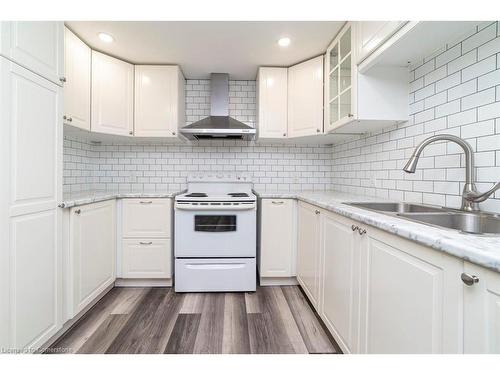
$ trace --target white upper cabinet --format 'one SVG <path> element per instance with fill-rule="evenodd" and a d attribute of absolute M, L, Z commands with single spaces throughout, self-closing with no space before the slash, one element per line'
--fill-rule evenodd
<path fill-rule="evenodd" d="M 0 23 L 0 55 L 1 55 L 61 86 L 64 79 L 64 58 L 63 54 L 64 44 L 64 37 L 63 39 L 64 27 L 63 22 L 47 21 L 5 21 Z"/>
<path fill-rule="evenodd" d="M 65 72 L 66 82 L 64 86 L 64 123 L 78 127 L 90 131 L 90 104 L 91 72 L 91 49 L 71 31 L 65 27 Z"/>
<path fill-rule="evenodd" d="M 400 28 L 407 22 L 404 21 L 359 21 L 357 28 L 357 38 L 356 45 L 357 51 L 356 64 L 358 64 L 379 47 Z"/>
<path fill-rule="evenodd" d="M 287 116 L 288 94 L 288 68 L 272 67 L 260 67 L 257 80 L 258 86 L 257 101 L 258 99 L 258 138 L 287 138 Z"/>
<path fill-rule="evenodd" d="M 463 274 L 464 284 L 464 352 L 468 354 L 483 353 L 500 354 L 500 273 L 483 268 L 465 261 Z"/>
<path fill-rule="evenodd" d="M 92 108 L 91 115 L 91 131 L 119 135 L 133 135 L 134 66 L 126 62 L 92 50 L 92 87 L 91 104 Z"/>
<path fill-rule="evenodd" d="M 177 66 L 153 66 L 137 65 L 135 68 L 135 90 L 134 135 L 148 137 L 177 137 L 179 127 L 185 126 L 185 79 L 179 67 Z"/>
<path fill-rule="evenodd" d="M 362 74 L 358 72 L 356 52 L 353 47 L 356 39 L 356 23 L 347 23 L 327 49 L 325 66 L 324 105 L 325 132 L 347 133 L 363 133 L 392 125 L 398 122 L 408 120 L 408 107 L 407 103 L 408 89 L 408 72 L 406 67 L 381 67 L 373 68 L 369 74 Z"/>
<path fill-rule="evenodd" d="M 289 137 L 300 137 L 313 135 L 323 133 L 323 56 L 319 56 L 288 68 L 288 133 Z"/>

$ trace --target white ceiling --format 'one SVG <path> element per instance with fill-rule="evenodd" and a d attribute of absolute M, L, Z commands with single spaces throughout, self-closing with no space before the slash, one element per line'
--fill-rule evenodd
<path fill-rule="evenodd" d="M 284 22 L 258 21 L 240 22 L 216 21 L 194 22 L 168 21 L 140 22 L 118 21 L 70 21 L 65 24 L 93 48 L 136 64 L 179 64 L 187 78 L 196 79 L 208 78 L 209 74 L 213 72 L 229 73 L 231 79 L 255 79 L 258 66 L 288 66 L 323 53 L 328 45 L 343 25 L 344 21 L 312 22 Z M 111 45 L 100 41 L 97 35 L 98 31 L 111 34 L 115 40 Z M 277 41 L 284 36 L 291 38 L 291 45 L 286 48 L 278 46 Z"/>

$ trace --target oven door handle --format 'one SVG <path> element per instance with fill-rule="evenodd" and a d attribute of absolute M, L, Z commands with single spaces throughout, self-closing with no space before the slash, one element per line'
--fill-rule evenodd
<path fill-rule="evenodd" d="M 186 264 L 186 268 L 196 270 L 222 270 L 239 269 L 243 268 L 247 265 L 243 263 L 194 263 L 192 264 Z"/>

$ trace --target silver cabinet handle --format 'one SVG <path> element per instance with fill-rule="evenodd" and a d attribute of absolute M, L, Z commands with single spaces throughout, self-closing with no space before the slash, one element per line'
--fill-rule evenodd
<path fill-rule="evenodd" d="M 150 241 L 148 242 L 140 242 L 141 245 L 150 245 L 154 242 Z"/>
<path fill-rule="evenodd" d="M 320 211 L 319 210 L 315 210 L 315 214 L 320 214 Z"/>
<path fill-rule="evenodd" d="M 479 282 L 479 278 L 477 276 L 468 274 L 466 273 L 462 273 L 461 275 L 461 279 L 465 285 L 471 286 Z"/>
<path fill-rule="evenodd" d="M 366 233 L 366 229 L 358 228 L 358 231 L 359 235 L 364 235 Z"/>
<path fill-rule="evenodd" d="M 65 83 L 66 81 L 66 77 L 61 77 L 59 78 L 60 82 L 61 82 Z"/>
<path fill-rule="evenodd" d="M 354 116 L 351 112 L 350 114 L 349 112 L 348 117 L 353 117 Z"/>
<path fill-rule="evenodd" d="M 351 228 L 353 232 L 359 229 L 359 227 L 354 225 L 354 223 L 351 227 Z"/>
<path fill-rule="evenodd" d="M 317 133 L 321 132 L 320 131 L 320 129 L 317 129 Z"/>
<path fill-rule="evenodd" d="M 78 209 L 74 211 L 76 215 L 77 214 L 80 214 L 81 213 L 81 209 Z"/>
<path fill-rule="evenodd" d="M 151 204 L 152 203 L 151 199 L 150 201 L 140 201 L 141 204 Z"/>
<path fill-rule="evenodd" d="M 283 201 L 272 201 L 272 204 L 280 205 L 284 203 Z"/>

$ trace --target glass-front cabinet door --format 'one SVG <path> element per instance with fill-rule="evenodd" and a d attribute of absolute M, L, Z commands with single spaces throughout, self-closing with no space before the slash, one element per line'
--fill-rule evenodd
<path fill-rule="evenodd" d="M 325 76 L 325 117 L 324 121 L 325 125 L 325 132 L 329 132 L 350 121 L 354 118 L 353 103 L 353 78 L 352 74 L 353 70 L 352 41 L 352 28 L 349 22 L 341 31 L 326 51 Z"/>

